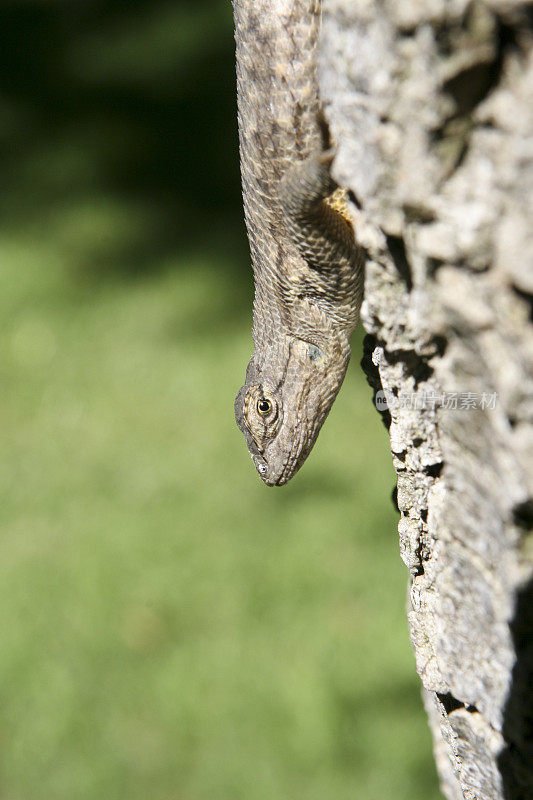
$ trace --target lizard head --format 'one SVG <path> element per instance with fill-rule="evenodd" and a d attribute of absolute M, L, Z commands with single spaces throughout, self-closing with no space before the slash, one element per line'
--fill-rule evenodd
<path fill-rule="evenodd" d="M 235 413 L 237 424 L 243 433 L 256 469 L 264 483 L 270 486 L 284 485 L 295 475 L 309 454 L 342 383 L 349 359 L 349 349 L 339 360 L 339 354 L 331 361 L 327 359 L 321 349 L 304 341 L 293 339 L 289 345 L 285 367 L 281 372 L 273 366 L 279 364 L 279 358 L 266 358 L 256 363 L 254 355 L 248 366 L 245 385 L 240 389 L 235 401 Z"/>

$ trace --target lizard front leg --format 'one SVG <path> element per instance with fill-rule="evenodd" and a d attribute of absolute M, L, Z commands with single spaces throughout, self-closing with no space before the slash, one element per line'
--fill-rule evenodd
<path fill-rule="evenodd" d="M 290 276 L 290 280 L 282 280 L 282 288 L 287 304 L 291 308 L 292 328 L 295 335 L 302 334 L 300 338 L 309 339 L 310 323 L 315 326 L 315 338 L 326 338 L 336 330 L 350 336 L 356 323 L 361 300 L 363 281 L 363 253 L 356 243 L 343 190 L 339 188 L 329 173 L 334 151 L 329 150 L 324 152 L 315 152 L 289 169 L 280 181 L 279 198 L 287 233 L 303 259 L 299 269 Z"/>

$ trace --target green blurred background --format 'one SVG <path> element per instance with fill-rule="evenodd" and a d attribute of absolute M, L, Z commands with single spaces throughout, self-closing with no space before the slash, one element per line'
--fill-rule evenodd
<path fill-rule="evenodd" d="M 228 0 L 159 2 L 155 0 L 2 0 L 0 18 L 1 295 L 1 496 L 0 797 L 4 800 L 71 800 L 75 798 L 130 800 L 324 800 L 428 800 L 439 797 L 429 738 L 405 622 L 406 573 L 398 554 L 388 443 L 359 367 L 361 335 L 354 337 L 354 358 L 344 388 L 305 468 L 287 488 L 269 490 L 258 481 L 231 409 L 251 351 L 251 279 L 239 189 L 231 7 Z"/>

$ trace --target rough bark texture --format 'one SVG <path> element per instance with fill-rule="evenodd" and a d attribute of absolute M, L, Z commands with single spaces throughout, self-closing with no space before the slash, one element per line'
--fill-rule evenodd
<path fill-rule="evenodd" d="M 525 800 L 533 796 L 531 574 L 533 507 L 533 328 L 531 318 L 533 307 L 533 58 L 531 5 L 511 0 L 324 0 L 319 80 L 328 120 L 338 147 L 334 176 L 351 189 L 358 237 L 369 253 L 362 320 L 368 334 L 363 363 L 390 435 L 392 455 L 398 478 L 400 553 L 411 573 L 408 617 L 444 794 L 449 798 Z"/>

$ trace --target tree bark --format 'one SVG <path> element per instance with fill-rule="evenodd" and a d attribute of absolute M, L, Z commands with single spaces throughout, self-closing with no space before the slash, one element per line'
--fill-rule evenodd
<path fill-rule="evenodd" d="M 523 800 L 533 797 L 532 618 L 533 434 L 533 267 L 533 58 L 531 5 L 511 0 L 323 0 L 320 77 L 325 111 L 337 149 L 334 177 L 351 191 L 358 239 L 368 252 L 362 321 L 367 333 L 363 364 L 389 434 L 396 473 L 401 555 L 410 572 L 408 618 L 444 795 L 455 800 Z"/>

